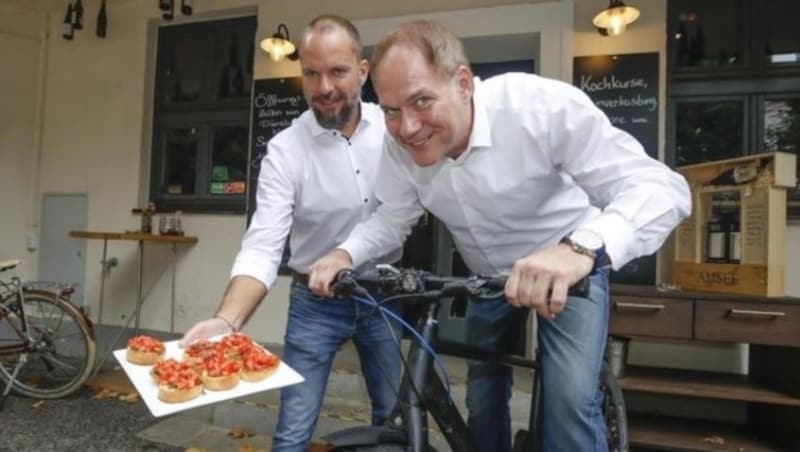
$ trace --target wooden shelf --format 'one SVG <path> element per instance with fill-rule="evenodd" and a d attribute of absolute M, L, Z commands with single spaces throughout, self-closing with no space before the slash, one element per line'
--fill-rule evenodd
<path fill-rule="evenodd" d="M 622 390 L 695 397 L 752 402 L 800 407 L 800 398 L 787 393 L 772 389 L 749 380 L 747 376 L 712 372 L 644 367 L 630 366 L 626 369 L 626 377 L 618 380 Z"/>
<path fill-rule="evenodd" d="M 745 426 L 727 424 L 696 420 L 677 419 L 666 417 L 642 415 L 637 413 L 629 414 L 629 442 L 632 450 L 639 450 L 643 448 L 650 450 L 686 452 L 717 452 L 721 451 L 742 452 L 774 452 L 784 450 L 772 446 L 767 442 L 759 439 L 748 432 Z"/>

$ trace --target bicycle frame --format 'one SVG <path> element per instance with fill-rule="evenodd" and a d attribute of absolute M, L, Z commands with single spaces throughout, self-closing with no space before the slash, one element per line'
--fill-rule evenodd
<path fill-rule="evenodd" d="M 23 286 L 20 279 L 16 276 L 12 278 L 10 284 L 0 280 L 0 284 L 7 291 L 0 300 L 0 321 L 10 326 L 11 330 L 15 332 L 20 341 L 10 345 L 0 345 L 0 356 L 5 355 L 11 355 L 23 352 L 29 348 L 32 341 L 32 339 L 28 333 L 28 323 L 26 313 L 24 307 L 24 293 Z M 5 321 L 11 312 L 19 315 L 20 323 L 19 327 L 10 321 Z M 19 301 L 17 309 L 13 309 L 10 305 L 15 299 Z"/>

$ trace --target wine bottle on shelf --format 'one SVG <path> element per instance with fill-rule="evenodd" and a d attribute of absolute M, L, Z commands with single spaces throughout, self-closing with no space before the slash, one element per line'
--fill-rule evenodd
<path fill-rule="evenodd" d="M 174 0 L 167 0 L 168 8 L 165 10 L 162 5 L 161 9 L 165 11 L 162 15 L 163 19 L 168 20 L 172 20 L 174 16 Z"/>
<path fill-rule="evenodd" d="M 107 31 L 107 21 L 106 4 L 106 0 L 102 0 L 97 18 L 96 33 L 97 37 L 105 38 Z"/>
<path fill-rule="evenodd" d="M 183 15 L 192 15 L 193 9 L 193 0 L 182 0 L 181 3 L 181 11 Z"/>
<path fill-rule="evenodd" d="M 79 30 L 83 29 L 83 17 L 84 9 L 81 0 L 75 0 L 74 6 L 73 11 L 74 9 L 74 19 L 73 26 L 75 30 Z"/>
<path fill-rule="evenodd" d="M 67 10 L 62 26 L 62 37 L 67 40 L 72 40 L 74 35 L 73 20 L 73 15 L 74 13 L 72 4 L 70 3 L 67 8 Z"/>

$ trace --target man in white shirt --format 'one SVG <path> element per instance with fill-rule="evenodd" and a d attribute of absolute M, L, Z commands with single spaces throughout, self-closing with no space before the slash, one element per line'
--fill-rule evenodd
<path fill-rule="evenodd" d="M 286 237 L 290 234 L 291 257 L 288 264 L 294 272 L 282 360 L 305 377 L 305 382 L 282 389 L 279 415 L 272 451 L 305 451 L 317 421 L 334 356 L 339 346 L 352 338 L 360 355 L 362 370 L 372 402 L 372 422 L 381 425 L 394 406 L 400 375 L 400 360 L 395 338 L 400 336 L 394 326 L 390 329 L 379 314 L 351 299 L 330 299 L 316 296 L 307 288 L 309 265 L 347 238 L 353 227 L 372 213 L 378 204 L 373 191 L 385 130 L 383 115 L 377 105 L 360 102 L 360 92 L 368 73 L 368 62 L 361 57 L 361 44 L 357 30 L 348 20 L 334 15 L 325 15 L 312 20 L 306 28 L 299 47 L 304 97 L 311 108 L 269 142 L 267 155 L 262 162 L 257 188 L 257 207 L 231 271 L 231 280 L 214 318 L 200 322 L 184 334 L 183 343 L 188 344 L 198 339 L 240 330 L 276 281 Z M 398 261 L 401 250 L 399 245 L 387 247 L 365 262 L 365 266 Z"/>
<path fill-rule="evenodd" d="M 504 296 L 492 303 L 470 303 L 467 314 L 468 342 L 506 351 L 517 342 L 528 311 L 520 308 L 534 308 L 539 316 L 537 332 L 541 354 L 544 395 L 542 429 L 543 451 L 590 451 L 606 449 L 598 380 L 607 335 L 608 307 L 608 266 L 618 269 L 633 258 L 655 252 L 678 223 L 689 214 L 691 202 L 686 180 L 649 156 L 633 137 L 612 126 L 605 115 L 577 87 L 527 74 L 507 74 L 482 81 L 474 79 L 460 40 L 441 25 L 427 20 L 402 25 L 382 38 L 373 55 L 374 83 L 389 131 L 375 190 L 381 205 L 369 220 L 357 226 L 346 241 L 312 266 L 310 288 L 320 294 L 328 293 L 330 282 L 340 268 L 355 266 L 400 244 L 425 208 L 445 224 L 470 271 L 484 275 L 509 274 Z M 511 449 L 509 409 L 511 373 L 506 367 L 470 362 L 467 398 L 470 428 L 479 450 L 495 452 Z M 568 288 L 588 275 L 590 286 L 589 297 L 567 297 Z"/>

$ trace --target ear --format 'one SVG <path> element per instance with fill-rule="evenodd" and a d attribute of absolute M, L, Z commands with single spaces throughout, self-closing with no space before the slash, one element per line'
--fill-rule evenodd
<path fill-rule="evenodd" d="M 363 87 L 368 77 L 369 73 L 369 63 L 366 59 L 362 59 L 360 63 L 359 64 L 359 71 L 360 85 Z"/>
<path fill-rule="evenodd" d="M 464 99 L 469 100 L 471 99 L 474 90 L 473 75 L 470 69 L 466 65 L 461 65 L 457 70 L 455 77 L 457 86 L 459 93 Z"/>

